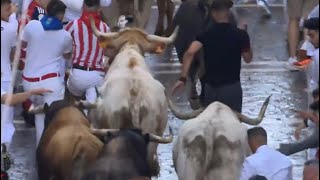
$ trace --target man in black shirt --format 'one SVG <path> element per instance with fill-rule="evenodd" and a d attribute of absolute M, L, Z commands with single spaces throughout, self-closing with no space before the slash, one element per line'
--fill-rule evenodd
<path fill-rule="evenodd" d="M 202 79 L 204 86 L 203 94 L 201 100 L 203 105 L 207 106 L 213 102 L 218 101 L 224 103 L 234 110 L 241 112 L 242 108 L 242 89 L 240 81 L 241 61 L 242 57 L 246 63 L 251 63 L 253 55 L 251 49 L 249 36 L 247 32 L 232 25 L 229 21 L 230 8 L 234 5 L 231 0 L 214 0 L 211 6 L 211 11 L 212 17 L 215 22 L 207 31 L 199 36 L 190 46 L 188 50 L 184 55 L 181 76 L 173 88 L 173 93 L 177 92 L 180 89 L 184 88 L 189 70 L 196 53 L 203 47 L 204 51 L 205 71 L 206 73 Z"/>

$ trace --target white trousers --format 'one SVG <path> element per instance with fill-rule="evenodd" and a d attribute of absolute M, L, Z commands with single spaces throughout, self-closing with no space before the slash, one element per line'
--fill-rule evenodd
<path fill-rule="evenodd" d="M 67 82 L 67 87 L 71 94 L 78 97 L 85 95 L 87 101 L 92 102 L 92 103 L 96 101 L 97 97 L 96 88 L 97 87 L 101 86 L 103 82 L 105 74 L 104 72 L 96 71 L 87 71 L 76 69 L 71 69 L 69 78 Z"/>
<path fill-rule="evenodd" d="M 52 90 L 54 92 L 46 93 L 42 96 L 36 95 L 38 96 L 32 96 L 30 99 L 33 103 L 35 106 L 40 105 L 42 105 L 46 103 L 49 105 L 53 102 L 65 99 L 64 98 L 65 88 L 63 81 L 62 83 L 60 77 L 54 77 L 56 78 L 52 78 L 37 82 L 30 82 L 23 80 L 23 84 L 25 91 L 28 91 L 34 89 L 40 88 L 44 88 Z M 44 124 L 45 114 L 36 114 L 35 116 L 36 136 L 36 145 L 38 146 L 39 143 L 44 129 Z"/>
<path fill-rule="evenodd" d="M 11 143 L 12 139 L 15 129 L 13 123 L 14 113 L 14 109 L 12 106 L 2 105 L 1 106 L 1 143 Z M 11 81 L 5 81 L 1 82 L 2 89 L 7 93 L 11 94 L 13 92 L 10 92 Z"/>

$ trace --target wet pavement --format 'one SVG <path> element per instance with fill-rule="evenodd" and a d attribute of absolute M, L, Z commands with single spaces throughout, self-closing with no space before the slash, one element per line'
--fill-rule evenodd
<path fill-rule="evenodd" d="M 267 130 L 269 139 L 269 145 L 277 149 L 280 143 L 294 141 L 293 135 L 295 119 L 290 109 L 303 109 L 307 107 L 306 100 L 307 95 L 304 90 L 306 87 L 306 82 L 304 73 L 298 72 L 290 72 L 284 68 L 287 59 L 286 26 L 286 19 L 283 8 L 277 8 L 272 8 L 273 18 L 269 20 L 261 20 L 259 10 L 254 8 L 249 8 L 239 9 L 239 14 L 246 18 L 249 25 L 249 32 L 254 52 L 254 62 L 249 65 L 243 65 L 241 80 L 244 92 L 243 113 L 250 116 L 256 116 L 262 103 L 269 95 L 273 95 L 264 120 L 261 125 Z M 10 180 L 37 180 L 36 174 L 35 155 L 35 130 L 26 126 L 20 119 L 19 112 L 20 107 L 16 109 L 16 131 L 11 148 L 12 155 L 16 163 L 10 171 Z M 175 81 L 179 77 L 180 65 L 177 60 L 175 52 L 173 48 L 169 48 L 164 56 L 146 55 L 146 61 L 150 66 L 156 78 L 160 80 L 166 88 L 171 88 Z M 172 160 L 172 144 L 167 145 L 160 145 L 158 151 L 161 167 L 160 177 L 153 179 L 164 180 L 177 180 Z M 300 180 L 303 166 L 306 156 L 305 152 L 301 152 L 290 157 L 294 165 L 294 180 Z M 177 137 L 179 128 L 183 123 L 183 121 L 176 119 L 170 112 L 168 126 L 172 127 L 174 131 L 174 135 Z M 189 106 L 186 100 L 186 95 L 185 93 L 173 98 L 181 108 L 188 110 Z M 151 20 L 146 31 L 153 33 L 157 14 L 154 7 L 151 17 Z"/>

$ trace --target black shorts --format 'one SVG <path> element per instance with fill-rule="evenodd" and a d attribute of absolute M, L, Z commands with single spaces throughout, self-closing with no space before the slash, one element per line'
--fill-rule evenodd
<path fill-rule="evenodd" d="M 212 103 L 216 101 L 220 102 L 228 106 L 232 109 L 236 111 L 241 113 L 242 109 L 242 103 L 243 93 L 240 81 L 232 84 L 224 85 L 218 87 L 214 87 L 206 83 L 204 86 L 203 95 L 201 98 L 202 105 L 205 107 L 209 106 Z"/>

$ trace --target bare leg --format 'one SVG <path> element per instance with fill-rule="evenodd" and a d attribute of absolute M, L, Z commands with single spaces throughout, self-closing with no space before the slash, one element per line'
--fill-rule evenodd
<path fill-rule="evenodd" d="M 299 33 L 299 19 L 291 18 L 289 20 L 288 34 L 289 48 L 289 54 L 291 58 L 295 58 L 296 56 L 296 52 L 298 47 Z"/>

